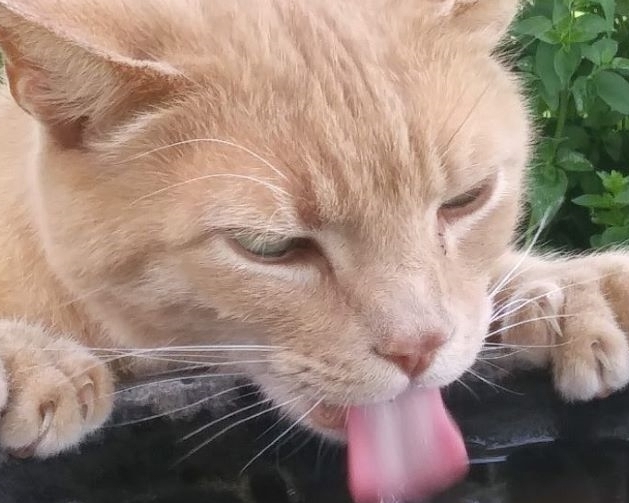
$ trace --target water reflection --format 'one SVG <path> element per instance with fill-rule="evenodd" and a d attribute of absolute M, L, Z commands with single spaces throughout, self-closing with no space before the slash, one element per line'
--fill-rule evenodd
<path fill-rule="evenodd" d="M 474 465 L 467 480 L 458 487 L 437 499 L 433 503 L 624 503 L 629 502 L 629 443 L 621 440 L 595 442 L 559 441 L 548 444 L 521 447 L 511 452 L 503 462 L 498 462 Z"/>
<path fill-rule="evenodd" d="M 185 435 L 227 413 L 250 404 L 256 398 L 244 393 L 230 405 L 201 411 L 196 416 L 176 421 L 164 418 L 120 428 L 107 428 L 78 451 L 44 461 L 33 460 L 26 462 L 0 459 L 0 503 L 176 503 L 352 503 L 346 487 L 346 457 L 342 448 L 322 442 L 307 431 L 299 432 L 267 453 L 243 475 L 241 469 L 251 457 L 292 424 L 277 423 L 277 417 L 263 417 L 230 431 L 207 449 L 202 450 L 177 467 L 172 464 L 190 449 L 179 441 Z M 629 503 L 629 426 L 629 392 L 583 405 L 567 405 L 558 401 L 547 381 L 541 377 L 507 384 L 510 389 L 517 389 L 519 394 L 497 393 L 487 386 L 475 389 L 475 394 L 448 392 L 448 404 L 464 432 L 474 464 L 466 481 L 430 503 Z M 135 397 L 118 410 L 117 422 L 126 422 L 155 413 Z M 186 396 L 190 403 L 216 392 L 214 388 L 197 388 L 190 384 L 191 391 Z"/>

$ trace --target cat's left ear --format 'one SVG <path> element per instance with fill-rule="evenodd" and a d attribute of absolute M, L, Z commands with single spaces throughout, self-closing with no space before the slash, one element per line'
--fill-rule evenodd
<path fill-rule="evenodd" d="M 2 49 L 9 88 L 16 102 L 28 113 L 43 125 L 49 136 L 61 146 L 67 148 L 81 148 L 89 138 L 93 138 L 119 125 L 144 108 L 162 100 L 175 91 L 184 79 L 169 65 L 148 59 L 137 59 L 131 50 L 124 54 L 115 37 L 115 27 L 108 32 L 94 20 L 91 27 L 88 20 L 72 18 L 73 3 L 61 0 L 0 0 L 0 45 Z"/>
<path fill-rule="evenodd" d="M 521 2 L 517 0 L 422 0 L 428 3 L 438 17 L 450 28 L 456 30 L 459 34 L 468 35 L 473 40 L 491 48 L 495 47 L 504 37 L 519 10 Z"/>

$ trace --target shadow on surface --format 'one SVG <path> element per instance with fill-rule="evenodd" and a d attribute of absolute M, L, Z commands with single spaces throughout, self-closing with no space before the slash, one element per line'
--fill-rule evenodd
<path fill-rule="evenodd" d="M 23 462 L 8 460 L 0 465 L 0 503 L 350 503 L 345 484 L 344 452 L 336 447 L 323 445 L 306 432 L 300 432 L 277 448 L 266 453 L 242 475 L 240 470 L 287 427 L 283 423 L 270 430 L 277 418 L 263 416 L 230 431 L 180 464 L 172 464 L 197 444 L 181 442 L 181 437 L 225 413 L 203 409 L 191 418 L 175 420 L 163 418 L 124 427 L 108 427 L 103 434 L 84 445 L 79 453 L 70 453 L 52 460 Z M 458 389 L 447 392 L 447 400 L 465 435 L 474 464 L 467 480 L 447 494 L 435 499 L 436 503 L 628 503 L 629 440 L 629 395 L 624 394 L 584 406 L 566 406 L 557 402 L 544 379 L 534 378 L 511 383 L 514 394 L 478 388 L 476 398 Z M 144 406 L 133 407 L 127 403 L 122 412 L 125 418 L 151 415 Z M 235 398 L 226 410 L 237 409 L 251 403 L 249 398 Z M 209 438 L 213 430 L 197 441 Z"/>

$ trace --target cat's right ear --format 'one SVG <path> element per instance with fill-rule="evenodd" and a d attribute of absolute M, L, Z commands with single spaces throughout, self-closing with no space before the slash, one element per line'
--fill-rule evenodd
<path fill-rule="evenodd" d="M 63 12 L 64 2 L 56 0 L 0 0 L 0 46 L 4 54 L 4 62 L 10 90 L 16 102 L 47 129 L 51 138 L 66 148 L 81 148 L 87 137 L 96 135 L 113 127 L 156 99 L 162 98 L 178 87 L 184 79 L 175 69 L 166 64 L 150 60 L 142 60 L 110 50 L 92 41 L 87 27 L 65 26 L 63 21 L 56 22 L 50 15 L 50 11 Z"/>
<path fill-rule="evenodd" d="M 453 30 L 465 37 L 470 41 L 479 43 L 483 46 L 493 49 L 505 35 L 523 3 L 521 0 L 421 0 L 440 21 L 441 27 Z"/>

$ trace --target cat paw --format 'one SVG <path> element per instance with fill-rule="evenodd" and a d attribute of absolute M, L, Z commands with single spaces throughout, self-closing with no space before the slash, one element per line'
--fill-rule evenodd
<path fill-rule="evenodd" d="M 0 447 L 21 458 L 32 457 L 46 458 L 75 446 L 87 435 L 102 425 L 111 412 L 113 401 L 113 381 L 110 372 L 102 362 L 80 346 L 67 340 L 53 340 L 39 328 L 21 324 L 0 322 L 0 356 L 4 364 L 5 387 L 0 376 Z M 6 395 L 3 406 L 2 401 L 3 387 Z"/>
<path fill-rule="evenodd" d="M 570 289 L 564 308 L 565 317 L 562 323 L 563 337 L 557 339 L 558 344 L 551 351 L 552 366 L 555 385 L 562 396 L 570 401 L 582 401 L 594 398 L 603 398 L 625 387 L 629 381 L 629 345 L 627 341 L 627 335 L 617 322 L 616 317 L 603 292 L 599 288 L 580 285 Z"/>
<path fill-rule="evenodd" d="M 500 321 L 500 340 L 519 366 L 547 367 L 551 369 L 555 388 L 566 401 L 583 401 L 605 397 L 625 387 L 629 382 L 629 344 L 627 340 L 627 327 L 619 316 L 619 309 L 629 304 L 629 284 L 618 279 L 629 274 L 629 260 L 609 257 L 601 255 L 554 264 L 544 264 L 540 271 L 531 270 L 517 281 L 517 286 L 510 287 L 506 303 Z"/>

